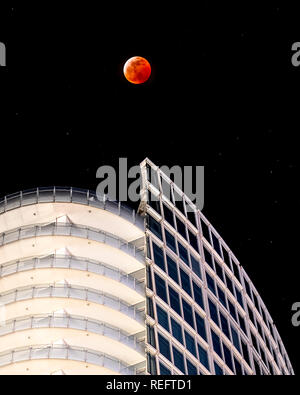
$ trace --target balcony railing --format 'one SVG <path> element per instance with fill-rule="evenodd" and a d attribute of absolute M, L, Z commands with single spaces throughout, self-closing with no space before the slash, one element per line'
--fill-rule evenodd
<path fill-rule="evenodd" d="M 51 315 L 47 314 L 43 314 L 31 316 L 26 316 L 4 322 L 2 325 L 0 321 L 0 337 L 8 334 L 30 329 L 45 328 L 70 328 L 95 333 L 115 340 L 133 349 L 142 354 L 145 352 L 145 344 L 141 340 L 144 336 L 144 332 L 140 333 L 137 335 L 129 335 L 117 328 L 100 321 L 94 320 L 80 316 L 54 313 Z"/>
<path fill-rule="evenodd" d="M 37 257 L 35 258 L 10 262 L 0 265 L 0 278 L 13 274 L 29 270 L 44 268 L 59 268 L 79 270 L 85 271 L 104 276 L 117 281 L 133 289 L 143 296 L 145 295 L 145 285 L 129 274 L 125 273 L 119 269 L 102 262 L 91 260 L 84 258 L 72 256 L 58 255 L 55 254 L 44 257 Z"/>
<path fill-rule="evenodd" d="M 139 260 L 141 263 L 145 263 L 144 252 L 138 249 L 137 249 L 135 245 L 107 232 L 100 230 L 78 225 L 60 223 L 54 222 L 56 223 L 33 225 L 35 226 L 30 225 L 16 229 L 0 234 L 0 246 L 23 239 L 31 238 L 41 236 L 71 236 L 83 238 L 109 244 L 113 247 L 117 248 Z"/>
<path fill-rule="evenodd" d="M 103 353 L 101 353 L 91 350 L 78 347 L 59 345 L 41 345 L 39 346 L 19 348 L 0 353 L 0 366 L 3 367 L 18 362 L 31 360 L 50 359 L 60 359 L 80 361 L 97 365 L 108 369 L 123 375 L 137 375 L 143 364 L 131 366 L 126 365 L 125 363 L 117 359 L 115 359 Z"/>
<path fill-rule="evenodd" d="M 0 200 L 0 214 L 17 208 L 29 205 L 52 202 L 69 203 L 74 203 L 86 205 L 106 210 L 123 218 L 134 224 L 144 231 L 144 221 L 142 217 L 138 216 L 134 210 L 119 202 L 108 200 L 106 195 L 100 196 L 98 197 L 95 192 L 90 191 L 77 188 L 59 187 L 47 187 L 45 188 L 40 188 L 23 191 L 9 195 Z"/>

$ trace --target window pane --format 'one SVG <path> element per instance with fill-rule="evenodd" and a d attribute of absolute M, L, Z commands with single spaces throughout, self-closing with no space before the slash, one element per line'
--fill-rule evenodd
<path fill-rule="evenodd" d="M 152 298 L 147 297 L 147 313 L 150 317 L 154 318 L 154 314 L 153 303 Z"/>
<path fill-rule="evenodd" d="M 237 299 L 239 304 L 240 304 L 243 309 L 244 309 L 244 306 L 241 292 L 236 288 L 238 287 L 235 287 Z"/>
<path fill-rule="evenodd" d="M 187 365 L 188 375 L 197 375 L 197 368 L 187 359 L 186 358 Z"/>
<path fill-rule="evenodd" d="M 196 258 L 195 259 L 191 253 L 190 255 L 192 267 L 193 272 L 201 279 L 202 279 L 200 265 L 199 261 Z"/>
<path fill-rule="evenodd" d="M 239 314 L 238 313 L 239 317 L 240 326 L 244 333 L 247 335 L 246 327 L 245 325 L 245 321 L 243 317 Z"/>
<path fill-rule="evenodd" d="M 216 295 L 216 292 L 215 283 L 212 277 L 206 272 L 207 285 L 210 290 Z"/>
<path fill-rule="evenodd" d="M 169 291 L 170 305 L 174 311 L 176 311 L 180 316 L 181 314 L 181 312 L 179 298 L 178 294 L 173 288 L 169 286 Z"/>
<path fill-rule="evenodd" d="M 159 364 L 160 368 L 160 375 L 171 375 L 171 371 L 167 368 L 160 362 Z"/>
<path fill-rule="evenodd" d="M 162 235 L 161 224 L 156 221 L 152 216 L 148 216 L 149 220 L 149 227 L 150 231 L 154 234 L 159 238 L 162 240 Z"/>
<path fill-rule="evenodd" d="M 181 283 L 182 287 L 190 296 L 192 295 L 191 290 L 190 281 L 189 274 L 188 276 L 184 270 L 180 268 Z"/>
<path fill-rule="evenodd" d="M 238 360 L 234 357 L 234 362 L 236 373 L 236 375 L 243 375 L 242 370 L 241 364 L 240 364 Z"/>
<path fill-rule="evenodd" d="M 171 278 L 177 283 L 179 284 L 178 274 L 177 269 L 177 265 L 175 261 L 173 260 L 167 255 L 167 259 L 168 273 Z"/>
<path fill-rule="evenodd" d="M 184 363 L 184 359 L 182 354 L 177 348 L 173 346 L 173 352 L 174 364 L 181 372 L 185 373 Z"/>
<path fill-rule="evenodd" d="M 233 327 L 232 325 L 231 327 L 231 331 L 233 343 L 236 348 L 239 352 L 241 352 L 239 342 L 239 337 L 237 332 Z"/>
<path fill-rule="evenodd" d="M 154 328 L 148 325 L 147 326 L 147 332 L 148 342 L 152 347 L 156 348 L 156 344 L 154 332 Z"/>
<path fill-rule="evenodd" d="M 156 375 L 157 373 L 156 364 L 156 360 L 154 356 L 153 356 L 149 353 L 147 353 L 148 365 L 148 373 L 150 373 L 152 375 Z"/>
<path fill-rule="evenodd" d="M 206 333 L 205 322 L 203 318 L 197 313 L 195 312 L 196 323 L 197 327 L 197 333 L 206 341 L 207 341 L 207 337 Z"/>
<path fill-rule="evenodd" d="M 196 213 L 190 209 L 188 205 L 186 205 L 187 209 L 187 216 L 190 222 L 197 228 L 196 217 L 195 218 Z"/>
<path fill-rule="evenodd" d="M 221 345 L 219 337 L 215 332 L 211 330 L 212 339 L 213 347 L 214 351 L 219 355 L 222 360 L 223 358 L 221 349 Z"/>
<path fill-rule="evenodd" d="M 214 361 L 215 373 L 217 375 L 223 375 L 223 371 L 221 367 L 215 362 Z"/>
<path fill-rule="evenodd" d="M 177 254 L 176 248 L 176 244 L 174 236 L 169 232 L 165 229 L 166 242 L 167 246 Z"/>
<path fill-rule="evenodd" d="M 221 256 L 221 251 L 219 241 L 215 234 L 212 231 L 211 233 L 213 242 L 213 246 L 216 252 Z"/>
<path fill-rule="evenodd" d="M 176 322 L 178 321 L 176 321 L 171 317 L 172 335 L 182 344 L 183 344 L 183 340 L 182 331 L 181 325 Z"/>
<path fill-rule="evenodd" d="M 209 370 L 209 366 L 207 353 L 205 349 L 199 344 L 198 343 L 198 348 L 199 358 L 200 362 Z"/>
<path fill-rule="evenodd" d="M 164 215 L 165 219 L 171 226 L 175 228 L 174 225 L 174 220 L 173 213 L 164 203 L 163 205 L 164 211 Z"/>
<path fill-rule="evenodd" d="M 185 332 L 185 338 L 186 346 L 187 350 L 191 352 L 195 357 L 197 357 L 195 343 L 194 339 L 187 331 L 183 331 Z"/>
<path fill-rule="evenodd" d="M 225 275 L 226 279 L 227 287 L 234 296 L 233 285 L 233 284 L 231 280 L 227 275 L 227 274 Z"/>
<path fill-rule="evenodd" d="M 201 223 L 202 233 L 205 239 L 210 243 L 212 242 L 210 240 L 209 229 L 205 222 L 201 219 Z"/>
<path fill-rule="evenodd" d="M 178 242 L 179 255 L 181 259 L 182 259 L 184 263 L 189 266 L 188 255 L 188 253 L 186 249 L 182 244 Z"/>
<path fill-rule="evenodd" d="M 185 238 L 187 241 L 186 229 L 185 224 L 176 216 L 177 231 L 179 232 L 181 236 Z"/>
<path fill-rule="evenodd" d="M 209 299 L 208 300 L 209 304 L 210 316 L 213 321 L 219 326 L 219 322 L 217 309 L 214 303 Z"/>
<path fill-rule="evenodd" d="M 233 371 L 233 369 L 232 358 L 231 353 L 227 346 L 223 343 L 223 348 L 225 361 L 228 367 Z"/>
<path fill-rule="evenodd" d="M 194 297 L 195 302 L 203 309 L 204 309 L 204 306 L 202 292 L 201 288 L 193 281 L 193 285 Z"/>
<path fill-rule="evenodd" d="M 169 331 L 169 329 L 168 314 L 158 305 L 156 305 L 157 311 L 158 323 L 168 331 Z"/>
<path fill-rule="evenodd" d="M 188 229 L 190 244 L 197 252 L 199 252 L 198 245 L 197 236 L 189 230 Z"/>
<path fill-rule="evenodd" d="M 185 321 L 192 327 L 194 328 L 193 315 L 191 306 L 182 298 L 183 312 Z"/>
<path fill-rule="evenodd" d="M 219 263 L 215 260 L 215 263 L 216 273 L 221 280 L 225 283 L 224 280 L 223 272 L 222 268 Z"/>
<path fill-rule="evenodd" d="M 225 293 L 223 291 L 219 286 L 217 286 L 219 299 L 220 301 L 227 310 L 227 308 Z"/>
<path fill-rule="evenodd" d="M 169 342 L 166 338 L 159 333 L 158 332 L 159 349 L 161 354 L 165 356 L 165 357 L 171 361 L 170 347 Z"/>
<path fill-rule="evenodd" d="M 157 213 L 161 214 L 159 198 L 154 195 L 149 191 L 148 190 L 149 195 L 149 199 L 148 202 L 151 208 L 152 207 Z"/>
<path fill-rule="evenodd" d="M 161 268 L 161 269 L 165 271 L 165 264 L 164 259 L 163 250 L 154 243 L 152 243 L 153 247 L 154 260 L 155 264 Z"/>
<path fill-rule="evenodd" d="M 204 252 L 204 257 L 206 262 L 210 267 L 214 269 L 213 264 L 211 253 L 206 249 L 206 247 L 203 248 Z"/>
<path fill-rule="evenodd" d="M 229 311 L 232 317 L 237 321 L 237 317 L 235 308 L 234 306 L 228 298 L 228 301 Z"/>
<path fill-rule="evenodd" d="M 167 303 L 166 286 L 165 281 L 159 276 L 155 273 L 155 277 L 156 291 L 157 295 L 163 300 Z"/>
<path fill-rule="evenodd" d="M 227 318 L 220 312 L 221 325 L 223 333 L 228 337 L 229 340 L 230 338 L 228 322 Z"/>

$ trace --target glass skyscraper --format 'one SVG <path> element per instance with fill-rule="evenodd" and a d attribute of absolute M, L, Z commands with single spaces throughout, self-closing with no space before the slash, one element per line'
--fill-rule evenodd
<path fill-rule="evenodd" d="M 204 216 L 171 179 L 149 160 L 145 159 L 141 165 L 142 183 L 140 207 L 137 214 L 119 203 L 98 199 L 94 193 L 70 188 L 39 189 L 16 194 L 0 201 L 0 374 L 93 374 L 226 375 L 291 375 L 293 370 L 286 351 L 271 317 L 253 284 L 225 242 Z"/>

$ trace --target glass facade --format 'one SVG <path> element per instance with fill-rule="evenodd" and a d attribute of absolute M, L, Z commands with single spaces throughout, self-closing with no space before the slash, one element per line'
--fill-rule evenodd
<path fill-rule="evenodd" d="M 151 314 L 147 311 L 147 324 L 152 327 L 157 347 L 148 343 L 148 352 L 152 357 L 152 366 L 148 365 L 148 374 L 237 375 L 289 375 L 294 373 L 281 339 L 270 315 L 252 282 L 225 242 L 205 217 L 182 191 L 173 183 L 169 177 L 147 159 L 141 164 L 145 200 L 142 211 L 147 219 L 146 233 L 149 245 L 146 261 L 148 273 L 147 296 L 152 306 Z M 155 198 L 155 205 L 149 201 Z"/>

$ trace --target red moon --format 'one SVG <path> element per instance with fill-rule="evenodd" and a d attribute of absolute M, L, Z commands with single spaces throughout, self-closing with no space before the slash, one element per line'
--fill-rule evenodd
<path fill-rule="evenodd" d="M 151 74 L 151 67 L 149 62 L 144 58 L 139 56 L 135 56 L 127 60 L 124 66 L 124 67 L 123 71 L 125 76 L 128 81 L 134 84 L 141 84 L 147 81 L 149 78 Z"/>

